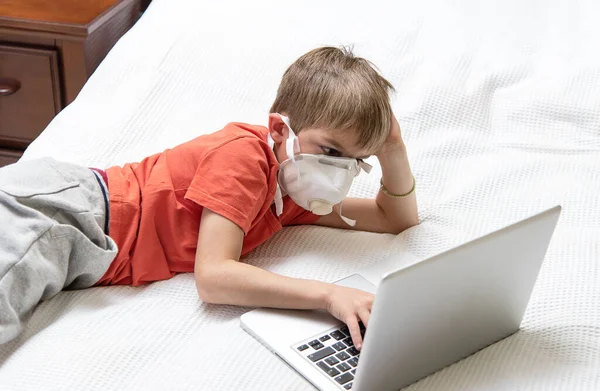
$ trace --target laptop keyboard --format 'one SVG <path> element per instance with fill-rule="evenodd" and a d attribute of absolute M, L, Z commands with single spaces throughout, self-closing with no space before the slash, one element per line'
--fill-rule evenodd
<path fill-rule="evenodd" d="M 294 348 L 307 360 L 322 371 L 327 376 L 342 390 L 351 390 L 360 355 L 360 352 L 355 348 L 347 326 L 338 328 L 335 328 L 295 345 Z M 362 323 L 359 323 L 361 334 L 364 337 L 366 331 Z"/>

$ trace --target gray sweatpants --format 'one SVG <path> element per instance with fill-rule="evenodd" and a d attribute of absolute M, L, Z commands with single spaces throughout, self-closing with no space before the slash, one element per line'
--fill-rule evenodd
<path fill-rule="evenodd" d="M 117 245 L 104 231 L 106 212 L 106 205 L 99 177 L 88 168 L 44 158 L 38 160 L 26 161 L 0 168 L 0 344 L 8 342 L 20 334 L 24 320 L 41 300 L 49 299 L 64 289 L 79 289 L 92 286 L 102 277 L 117 254 Z"/>

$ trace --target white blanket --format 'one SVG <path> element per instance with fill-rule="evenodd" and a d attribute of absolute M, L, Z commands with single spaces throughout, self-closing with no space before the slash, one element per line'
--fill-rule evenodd
<path fill-rule="evenodd" d="M 398 268 L 407 262 L 405 254 L 421 259 L 559 203 L 564 208 L 522 325 L 522 331 L 409 387 L 413 390 L 596 390 L 600 388 L 600 43 L 599 2 L 549 1 L 336 1 L 324 2 L 155 0 L 139 22 L 113 49 L 72 105 L 66 108 L 26 152 L 25 159 L 47 156 L 97 167 L 133 161 L 234 121 L 264 124 L 282 73 L 295 58 L 318 45 L 355 44 L 355 53 L 373 61 L 398 89 L 393 106 L 402 127 L 417 182 L 421 224 L 397 236 L 304 227 L 286 229 L 247 258 L 246 262 L 286 275 L 332 281 L 366 265 L 396 256 Z M 0 390 L 312 390 L 312 386 L 239 327 L 239 316 L 249 309 L 205 304 L 198 299 L 192 275 L 183 275 L 142 288 L 118 287 L 63 293 L 37 307 L 22 338 L 0 348 Z M 376 168 L 370 176 L 361 175 L 352 189 L 352 195 L 374 196 L 380 176 Z"/>

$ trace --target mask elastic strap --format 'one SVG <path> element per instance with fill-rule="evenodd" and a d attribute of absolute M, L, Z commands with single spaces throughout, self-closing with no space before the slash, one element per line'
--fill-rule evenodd
<path fill-rule="evenodd" d="M 356 220 L 350 219 L 342 215 L 342 208 L 343 202 L 339 204 L 339 214 L 341 219 L 347 224 L 352 227 L 354 227 L 356 224 Z"/>
<path fill-rule="evenodd" d="M 359 161 L 359 167 L 363 170 L 368 174 L 371 172 L 372 168 L 373 167 L 369 164 L 363 161 Z"/>
<path fill-rule="evenodd" d="M 270 148 L 273 149 L 275 144 L 274 141 L 271 136 L 269 132 L 267 136 L 267 141 Z"/>
<path fill-rule="evenodd" d="M 281 189 L 279 185 L 279 183 L 277 183 L 274 201 L 275 201 L 276 212 L 277 216 L 281 215 L 283 211 L 283 201 Z"/>
<path fill-rule="evenodd" d="M 296 150 L 299 150 L 299 145 L 297 137 L 295 133 L 292 129 L 290 123 L 289 118 L 280 114 L 279 115 L 282 120 L 287 126 L 289 131 L 289 135 L 286 141 L 286 153 L 288 158 L 293 161 L 295 160 L 295 154 Z"/>
<path fill-rule="evenodd" d="M 356 220 L 350 219 L 342 215 L 342 208 L 343 202 L 339 204 L 339 214 L 341 219 L 348 225 L 352 227 L 356 226 Z M 372 169 L 371 165 L 363 161 L 359 161 L 359 167 L 363 170 L 368 174 L 370 173 Z"/>
<path fill-rule="evenodd" d="M 297 179 L 299 186 L 302 186 L 302 181 L 299 168 L 297 164 L 295 164 L 295 152 L 300 150 L 298 138 L 292 129 L 290 123 L 289 118 L 280 114 L 279 115 L 282 120 L 288 127 L 289 135 L 286 141 L 286 153 L 289 160 L 293 162 L 296 168 Z"/>
<path fill-rule="evenodd" d="M 339 204 L 339 214 L 341 219 L 348 225 L 352 227 L 356 226 L 356 220 L 351 219 L 346 217 L 342 215 L 342 208 L 343 202 Z M 371 165 L 363 161 L 359 161 L 359 167 L 363 170 L 368 174 L 370 173 L 372 169 Z"/>
<path fill-rule="evenodd" d="M 283 211 L 283 199 L 281 189 L 278 182 L 277 182 L 275 195 L 274 200 L 276 208 L 276 212 L 277 216 L 281 215 Z M 270 134 L 268 134 L 267 140 L 269 145 L 271 149 L 273 149 L 275 144 Z"/>

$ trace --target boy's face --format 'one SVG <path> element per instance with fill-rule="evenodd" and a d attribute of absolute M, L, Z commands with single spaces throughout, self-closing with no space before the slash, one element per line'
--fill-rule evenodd
<path fill-rule="evenodd" d="M 355 133 L 351 131 L 343 130 L 336 131 L 319 128 L 309 128 L 303 130 L 297 134 L 299 141 L 300 149 L 300 153 L 307 154 L 326 155 L 336 157 L 347 157 L 359 159 L 365 159 L 375 152 L 357 146 L 357 138 Z M 270 114 L 269 119 L 269 131 L 275 143 L 275 153 L 279 163 L 288 159 L 285 147 L 285 142 L 289 136 L 289 129 L 277 114 Z"/>

